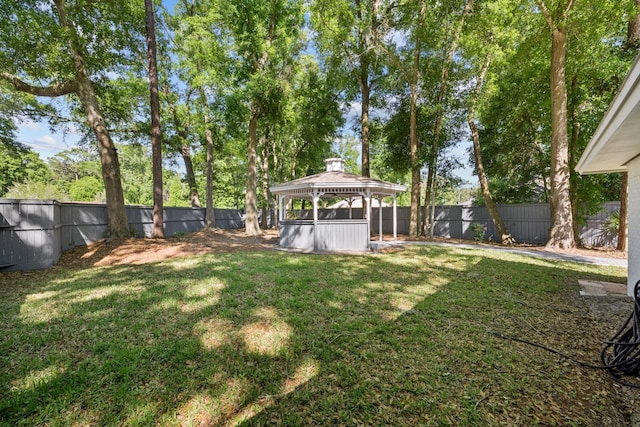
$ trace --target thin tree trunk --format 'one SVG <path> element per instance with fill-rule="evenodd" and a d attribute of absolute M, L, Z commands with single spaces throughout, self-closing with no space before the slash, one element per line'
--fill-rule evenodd
<path fill-rule="evenodd" d="M 571 97 L 568 106 L 568 115 L 571 119 L 571 133 L 569 137 L 569 147 L 568 151 L 569 155 L 570 187 L 571 211 L 572 216 L 574 240 L 577 246 L 582 246 L 580 235 L 580 226 L 579 215 L 580 217 L 578 198 L 578 188 L 575 168 L 577 161 L 576 154 L 581 128 L 578 115 L 578 102 L 575 98 L 577 92 L 578 78 L 574 76 L 571 82 Z"/>
<path fill-rule="evenodd" d="M 110 235 L 114 238 L 126 238 L 129 233 L 122 187 L 120 169 L 117 152 L 106 126 L 103 114 L 100 109 L 94 87 L 89 77 L 84 58 L 76 41 L 79 37 L 73 24 L 68 20 L 64 0 L 54 0 L 61 24 L 69 31 L 71 38 L 69 44 L 75 72 L 75 79 L 77 83 L 77 94 L 87 117 L 88 122 L 96 135 L 98 150 L 101 162 L 103 182 L 105 187 L 106 201 Z"/>
<path fill-rule="evenodd" d="M 189 144 L 187 142 L 189 130 L 189 116 L 187 116 L 187 121 L 183 123 L 178 114 L 176 107 L 173 102 L 169 102 L 169 107 L 180 145 L 179 151 L 183 160 L 185 168 L 185 176 L 189 190 L 189 195 L 192 208 L 200 208 L 201 206 L 199 198 L 199 194 L 197 186 Z M 165 93 L 169 99 L 171 94 L 168 84 L 164 90 Z M 187 96 L 187 105 L 190 101 L 190 96 Z"/>
<path fill-rule="evenodd" d="M 207 99 L 203 88 L 199 86 L 199 91 L 203 106 L 203 114 L 205 129 L 206 155 L 206 191 L 205 200 L 206 205 L 205 216 L 206 227 L 212 229 L 216 228 L 215 214 L 213 198 L 213 146 L 214 144 L 210 121 Z"/>
<path fill-rule="evenodd" d="M 269 212 L 273 206 L 273 197 L 269 189 L 269 152 L 267 144 L 268 142 L 268 136 L 266 136 L 262 152 L 261 161 L 262 183 L 262 191 L 264 200 L 264 204 L 262 209 L 261 228 L 265 229 L 269 228 L 268 217 Z"/>
<path fill-rule="evenodd" d="M 509 232 L 502 219 L 495 202 L 491 195 L 488 182 L 483 163 L 480 144 L 479 133 L 475 121 L 475 108 L 480 91 L 484 83 L 492 57 L 488 55 L 481 71 L 477 79 L 475 89 L 471 96 L 468 114 L 468 124 L 472 135 L 473 147 L 477 173 L 482 193 L 490 215 L 500 238 L 501 243 L 509 246 L 514 244 L 515 240 Z"/>
<path fill-rule="evenodd" d="M 444 101 L 449 85 L 449 74 L 454 58 L 458 43 L 462 33 L 466 17 L 472 13 L 474 0 L 468 0 L 461 16 L 445 60 L 442 67 L 440 84 L 436 101 L 436 116 L 434 124 L 434 128 L 433 139 L 430 156 L 429 168 L 430 180 L 428 176 L 428 182 L 430 182 L 425 191 L 425 213 L 428 213 L 428 235 L 432 238 L 434 234 L 435 206 L 435 189 L 437 162 L 439 151 L 439 140 L 442 127 L 444 111 Z"/>
<path fill-rule="evenodd" d="M 191 203 L 191 207 L 195 208 L 199 208 L 201 207 L 197 185 L 194 172 L 193 163 L 190 151 L 190 148 L 185 141 L 185 139 L 180 138 L 182 139 L 180 152 L 183 159 L 184 164 L 185 168 L 185 174 L 189 191 L 190 199 Z"/>
<path fill-rule="evenodd" d="M 150 107 L 151 111 L 152 137 L 152 164 L 153 186 L 153 198 L 154 202 L 153 211 L 153 225 L 152 238 L 164 238 L 162 164 L 162 137 L 160 125 L 160 111 L 158 83 L 157 62 L 155 28 L 155 20 L 152 0 L 144 0 L 145 5 L 147 53 L 149 66 Z"/>
<path fill-rule="evenodd" d="M 250 108 L 249 135 L 249 140 L 247 152 L 248 171 L 246 185 L 245 210 L 245 231 L 247 235 L 252 236 L 261 235 L 262 231 L 259 225 L 257 211 L 257 169 L 256 165 L 257 151 L 257 131 L 259 111 L 255 101 L 252 101 Z"/>
<path fill-rule="evenodd" d="M 361 142 L 362 146 L 361 150 L 362 164 L 361 162 L 362 176 L 370 177 L 370 166 L 369 153 L 370 149 L 369 134 L 369 120 L 370 92 L 371 88 L 368 79 L 368 70 L 366 69 L 367 65 L 363 65 L 361 71 L 361 93 L 362 99 L 361 122 Z M 366 61 L 362 63 L 366 64 Z"/>
<path fill-rule="evenodd" d="M 628 173 L 624 171 L 621 175 L 620 209 L 619 210 L 619 221 L 618 234 L 617 249 L 621 251 L 626 251 L 627 247 L 627 228 L 628 184 Z"/>
<path fill-rule="evenodd" d="M 426 237 L 428 235 L 433 237 L 433 227 L 430 226 L 431 222 L 431 205 L 434 198 L 434 185 L 436 173 L 435 162 L 430 160 L 428 164 L 427 179 L 425 189 L 425 196 L 424 211 L 423 215 L 424 219 L 424 224 L 423 233 Z"/>

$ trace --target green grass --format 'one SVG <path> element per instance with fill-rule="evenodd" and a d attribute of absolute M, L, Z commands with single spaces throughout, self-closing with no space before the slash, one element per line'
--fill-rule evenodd
<path fill-rule="evenodd" d="M 9 426 L 126 425 L 361 425 L 457 425 L 540 424 L 588 425 L 621 412 L 610 404 L 616 397 L 603 372 L 578 369 L 542 351 L 495 338 L 487 330 L 528 337 L 572 352 L 592 347 L 597 358 L 601 336 L 574 346 L 571 334 L 604 329 L 576 303 L 578 277 L 623 282 L 627 272 L 623 269 L 554 262 L 501 253 L 434 247 L 424 247 L 377 255 L 308 255 L 273 252 L 241 252 L 174 259 L 155 264 L 0 274 L 0 424 Z M 558 329 L 558 325 L 578 327 L 573 333 Z"/>

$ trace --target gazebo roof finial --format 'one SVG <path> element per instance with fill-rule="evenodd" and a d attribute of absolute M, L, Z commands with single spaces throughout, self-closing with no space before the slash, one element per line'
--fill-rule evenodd
<path fill-rule="evenodd" d="M 326 167 L 326 171 L 331 171 L 344 172 L 344 160 L 340 158 L 329 158 L 324 160 Z"/>

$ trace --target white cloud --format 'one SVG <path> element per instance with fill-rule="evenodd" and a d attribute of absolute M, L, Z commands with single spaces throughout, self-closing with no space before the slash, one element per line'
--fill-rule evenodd
<path fill-rule="evenodd" d="M 44 135 L 40 137 L 38 137 L 33 139 L 34 145 L 40 146 L 43 147 L 54 147 L 58 144 L 54 137 L 50 135 Z"/>

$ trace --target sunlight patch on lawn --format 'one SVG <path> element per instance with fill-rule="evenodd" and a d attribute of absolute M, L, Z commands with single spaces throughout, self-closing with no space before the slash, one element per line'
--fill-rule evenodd
<path fill-rule="evenodd" d="M 358 303 L 378 307 L 377 311 L 384 320 L 391 321 L 396 319 L 408 311 L 412 310 L 415 306 L 447 284 L 450 280 L 433 278 L 417 285 L 402 284 L 387 282 L 371 282 L 360 288 L 353 291 L 354 298 Z"/>
<path fill-rule="evenodd" d="M 116 294 L 127 295 L 138 294 L 144 292 L 144 287 L 131 283 L 130 284 L 117 286 L 105 286 L 74 292 L 69 295 L 70 301 L 73 303 L 81 303 L 104 298 Z"/>
<path fill-rule="evenodd" d="M 198 282 L 188 285 L 183 292 L 185 297 L 190 299 L 186 302 L 183 302 L 180 306 L 180 311 L 187 313 L 197 311 L 213 305 L 219 302 L 220 298 L 220 293 L 225 286 L 223 283 L 215 279 L 204 282 Z"/>
<path fill-rule="evenodd" d="M 25 301 L 20 308 L 20 316 L 23 322 L 32 324 L 49 322 L 49 321 L 60 318 L 72 311 L 74 304 L 80 304 L 102 299 L 115 295 L 120 295 L 125 296 L 139 294 L 144 291 L 144 287 L 138 285 L 134 282 L 125 285 L 111 286 L 105 286 L 82 289 L 67 293 L 56 291 L 49 291 L 30 294 L 25 297 Z"/>
<path fill-rule="evenodd" d="M 241 335 L 248 350 L 261 355 L 276 356 L 285 350 L 288 344 L 293 329 L 280 317 L 275 309 L 267 307 L 256 310 L 253 314 L 259 320 L 243 327 L 240 331 Z"/>
<path fill-rule="evenodd" d="M 313 377 L 317 376 L 320 370 L 320 366 L 318 361 L 312 358 L 306 358 L 296 369 L 293 375 L 285 380 L 281 393 L 285 395 L 290 393 L 300 386 L 310 381 Z"/>
<path fill-rule="evenodd" d="M 33 389 L 51 381 L 52 380 L 65 372 L 65 367 L 53 365 L 43 369 L 30 371 L 27 375 L 22 378 L 11 381 L 11 390 L 18 393 L 27 391 Z"/>
<path fill-rule="evenodd" d="M 149 424 L 149 420 L 155 419 L 158 411 L 158 404 L 155 402 L 140 402 L 140 403 L 127 409 L 128 414 L 123 425 L 142 425 Z"/>
<path fill-rule="evenodd" d="M 179 257 L 165 264 L 173 269 L 178 271 L 182 270 L 191 269 L 194 267 L 198 266 L 203 262 L 201 258 L 197 257 Z"/>
<path fill-rule="evenodd" d="M 225 424 L 228 427 L 237 426 L 249 420 L 276 403 L 276 399 L 283 397 L 292 392 L 300 386 L 308 382 L 318 374 L 320 370 L 320 366 L 317 360 L 310 358 L 305 358 L 302 362 L 296 369 L 293 375 L 285 380 L 281 388 L 281 393 L 277 395 L 269 395 L 261 396 L 254 402 L 249 403 L 243 408 Z"/>
<path fill-rule="evenodd" d="M 234 334 L 232 322 L 224 319 L 215 318 L 199 321 L 194 327 L 194 334 L 199 337 L 202 346 L 208 350 L 213 350 L 227 343 Z"/>
<path fill-rule="evenodd" d="M 232 378 L 227 381 L 222 394 L 216 397 L 207 392 L 201 392 L 196 394 L 178 408 L 177 413 L 177 420 L 180 426 L 200 426 L 219 425 L 222 420 L 231 416 L 237 411 L 249 385 L 246 380 Z"/>

